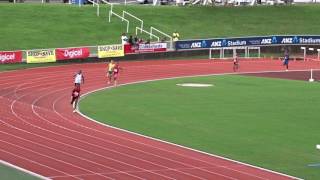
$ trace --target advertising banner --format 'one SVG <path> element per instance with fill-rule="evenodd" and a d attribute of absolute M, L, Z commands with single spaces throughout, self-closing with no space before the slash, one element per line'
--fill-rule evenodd
<path fill-rule="evenodd" d="M 320 36 L 263 36 L 261 37 L 240 37 L 240 38 L 210 39 L 189 40 L 183 41 L 177 41 L 175 46 L 177 50 L 184 49 L 204 49 L 224 47 L 248 46 L 259 46 L 282 45 L 320 45 Z"/>
<path fill-rule="evenodd" d="M 89 58 L 88 57 L 90 56 L 90 52 L 89 48 L 81 47 L 77 48 L 66 48 L 56 49 L 55 51 L 56 55 L 56 59 L 59 60 L 77 59 Z"/>
<path fill-rule="evenodd" d="M 0 64 L 7 64 L 14 63 L 18 63 L 22 62 L 22 51 L 0 51 Z"/>
<path fill-rule="evenodd" d="M 139 44 L 138 49 L 135 51 L 142 52 L 163 52 L 167 50 L 167 43 L 155 43 L 145 44 L 141 43 L 143 44 Z"/>
<path fill-rule="evenodd" d="M 124 49 L 123 45 L 119 44 L 120 45 L 110 45 L 98 46 L 98 58 L 115 57 L 119 57 L 124 56 Z"/>
<path fill-rule="evenodd" d="M 52 62 L 56 62 L 55 50 L 51 49 L 42 49 L 40 50 L 31 50 L 27 51 L 27 63 L 43 63 Z"/>
<path fill-rule="evenodd" d="M 136 49 L 136 46 L 132 46 L 131 44 L 125 44 L 124 47 L 124 53 L 126 54 L 130 54 L 135 53 Z"/>

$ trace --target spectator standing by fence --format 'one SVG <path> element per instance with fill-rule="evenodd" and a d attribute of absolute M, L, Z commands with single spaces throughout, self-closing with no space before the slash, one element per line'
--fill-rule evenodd
<path fill-rule="evenodd" d="M 134 45 L 134 41 L 132 35 L 130 35 L 128 41 L 128 42 L 132 47 Z"/>
<path fill-rule="evenodd" d="M 178 41 L 180 37 L 179 33 L 175 30 L 172 36 L 173 38 L 173 47 L 175 48 L 176 41 Z"/>
<path fill-rule="evenodd" d="M 122 45 L 126 44 L 128 41 L 128 39 L 125 33 L 123 33 L 121 37 L 121 39 Z"/>
<path fill-rule="evenodd" d="M 180 37 L 179 33 L 175 30 L 175 31 L 172 36 L 173 36 L 173 41 L 178 41 Z"/>

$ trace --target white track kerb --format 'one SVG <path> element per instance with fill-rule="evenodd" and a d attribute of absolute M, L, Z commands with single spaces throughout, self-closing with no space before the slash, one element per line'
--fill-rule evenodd
<path fill-rule="evenodd" d="M 87 116 L 79 111 L 80 101 L 82 100 L 89 95 L 89 94 L 108 89 L 114 88 L 114 86 L 108 86 L 110 87 L 106 87 L 87 92 L 81 96 L 79 101 L 79 105 L 77 109 L 78 114 L 84 117 L 89 120 L 93 121 L 99 124 L 107 127 L 112 128 L 129 133 L 140 136 L 157 141 L 165 143 L 183 148 L 204 154 L 233 162 L 251 167 L 269 172 L 298 180 L 302 180 L 304 179 L 300 178 L 292 176 L 282 173 L 267 169 L 257 166 L 231 159 L 217 155 L 198 150 L 188 147 L 170 142 L 141 134 L 127 130 L 119 128 L 109 125 L 102 123 L 94 119 Z M 212 74 L 200 75 L 181 76 L 177 77 L 165 78 L 149 80 L 140 81 L 128 83 L 120 84 L 117 86 L 123 86 L 135 84 L 139 84 L 156 81 L 165 80 L 184 78 L 193 77 L 197 77 L 216 76 L 225 75 L 246 74 L 263 73 L 284 72 L 283 70 L 279 71 L 263 71 L 251 72 L 231 73 Z M 309 71 L 307 70 L 290 70 L 291 72 L 300 71 Z"/>
<path fill-rule="evenodd" d="M 1 160 L 0 159 L 0 164 L 4 164 L 2 165 L 6 166 L 16 169 L 32 176 L 36 177 L 40 179 L 46 180 L 50 180 L 50 178 L 45 177 L 41 175 L 35 173 L 25 169 L 17 166 L 5 161 Z"/>

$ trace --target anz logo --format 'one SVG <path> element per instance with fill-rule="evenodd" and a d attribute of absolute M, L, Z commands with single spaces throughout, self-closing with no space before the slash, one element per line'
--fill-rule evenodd
<path fill-rule="evenodd" d="M 211 45 L 211 47 L 221 47 L 222 45 L 221 41 L 213 41 Z"/>
<path fill-rule="evenodd" d="M 262 39 L 261 44 L 272 44 L 272 39 L 270 38 L 266 38 L 268 39 Z"/>
<path fill-rule="evenodd" d="M 191 44 L 191 48 L 201 48 L 201 44 L 203 43 L 200 42 L 194 42 Z"/>
<path fill-rule="evenodd" d="M 293 38 L 283 38 L 281 42 L 283 44 L 292 44 L 293 42 Z"/>

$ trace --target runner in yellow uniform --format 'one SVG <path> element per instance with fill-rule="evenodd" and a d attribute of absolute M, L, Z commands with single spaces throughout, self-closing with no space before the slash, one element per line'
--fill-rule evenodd
<path fill-rule="evenodd" d="M 108 64 L 107 70 L 108 68 L 107 74 L 108 80 L 108 84 L 110 84 L 113 76 L 113 73 L 115 65 L 116 65 L 112 59 Z"/>

